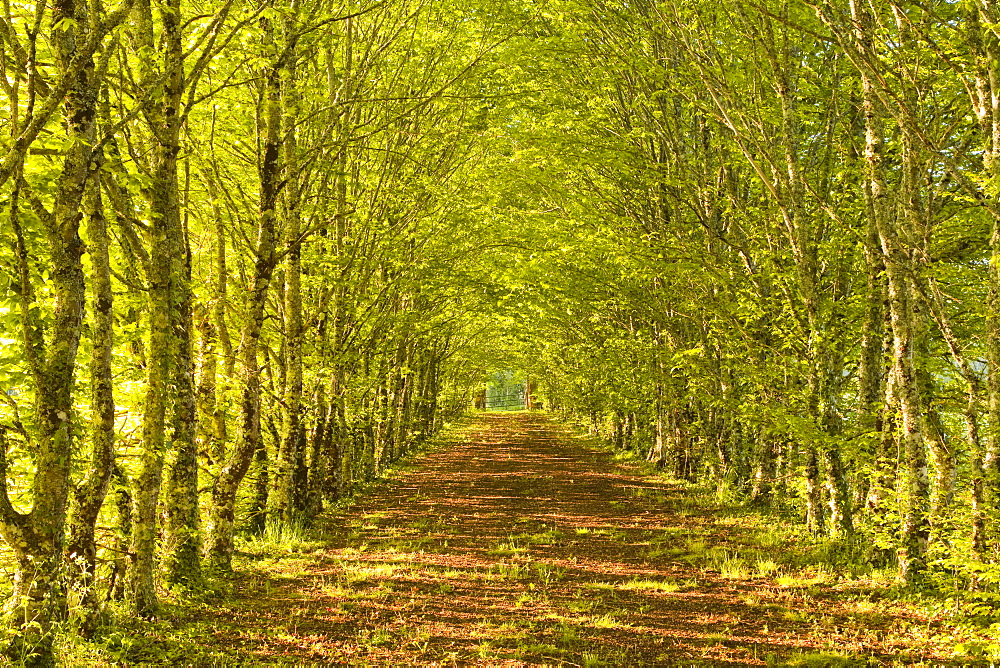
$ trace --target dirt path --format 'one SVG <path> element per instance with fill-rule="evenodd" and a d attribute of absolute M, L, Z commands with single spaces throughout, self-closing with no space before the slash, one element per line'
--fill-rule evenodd
<path fill-rule="evenodd" d="M 330 519 L 331 545 L 301 558 L 257 562 L 261 575 L 243 578 L 244 596 L 203 628 L 234 657 L 253 662 L 409 664 L 738 665 L 797 662 L 813 665 L 835 665 L 835 657 L 820 652 L 868 657 L 875 663 L 914 660 L 920 655 L 891 639 L 893 627 L 907 620 L 887 618 L 885 611 L 844 604 L 851 598 L 832 586 L 778 586 L 773 575 L 725 567 L 726 551 L 711 553 L 713 543 L 732 539 L 696 512 L 686 511 L 675 490 L 584 446 L 567 431 L 538 414 L 486 414 L 465 440 L 419 459 L 398 481 L 381 486 L 343 514 Z"/>

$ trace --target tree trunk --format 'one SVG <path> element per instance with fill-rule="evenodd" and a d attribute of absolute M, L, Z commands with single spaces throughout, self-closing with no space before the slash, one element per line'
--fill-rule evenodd
<path fill-rule="evenodd" d="M 818 456 L 815 447 L 811 444 L 807 446 L 805 477 L 806 481 L 806 523 L 809 531 L 815 535 L 823 534 L 825 525 L 825 517 L 821 500 L 821 488 Z"/>
<path fill-rule="evenodd" d="M 91 621 L 98 608 L 94 579 L 96 568 L 97 547 L 95 537 L 96 522 L 107 493 L 115 464 L 115 410 L 111 364 L 113 344 L 113 300 L 109 240 L 106 220 L 104 216 L 99 177 L 95 173 L 90 184 L 87 209 L 89 248 L 93 269 L 92 294 L 93 323 L 92 330 L 93 347 L 90 366 L 91 388 L 91 465 L 86 477 L 74 490 L 72 511 L 70 516 L 68 541 L 66 551 L 69 558 L 77 562 L 79 570 L 78 582 L 83 592 L 84 626 L 88 633 Z M 99 170 L 101 161 L 98 156 L 95 160 Z"/>
<path fill-rule="evenodd" d="M 904 222 L 896 229 L 886 223 L 880 235 L 886 259 L 886 271 L 889 283 L 890 310 L 894 342 L 893 359 L 896 380 L 895 385 L 900 407 L 904 457 L 903 466 L 904 497 L 900 558 L 901 577 L 909 583 L 920 579 L 925 568 L 925 556 L 930 533 L 928 500 L 929 494 L 925 429 L 916 356 L 917 335 L 921 328 L 911 283 L 918 270 L 915 236 L 922 227 L 923 208 L 919 191 L 921 178 L 916 154 L 918 143 L 910 128 L 904 125 L 902 129 L 902 146 L 903 160 L 900 193 Z M 904 50 L 915 49 L 908 20 L 898 7 L 894 7 L 899 38 Z M 912 85 L 904 81 L 904 103 L 912 110 L 916 104 L 916 93 Z"/>
<path fill-rule="evenodd" d="M 292 524 L 298 521 L 305 500 L 299 496 L 298 484 L 304 464 L 304 449 L 305 437 L 302 412 L 303 378 L 302 339 L 303 335 L 301 281 L 301 221 L 297 158 L 296 117 L 295 111 L 298 100 L 296 76 L 297 66 L 297 55 L 294 50 L 287 51 L 286 75 L 282 81 L 282 105 L 287 124 L 283 146 L 285 163 L 286 181 L 284 188 L 284 223 L 287 254 L 284 272 L 284 305 L 285 324 L 284 357 L 287 376 L 283 405 L 284 413 L 282 442 L 276 464 L 276 477 L 271 507 L 274 520 Z"/>
<path fill-rule="evenodd" d="M 189 588 L 196 586 L 201 582 L 200 543 L 200 518 L 198 486 L 197 412 L 192 348 L 193 313 L 191 287 L 191 255 L 186 228 L 177 227 L 172 230 L 173 263 L 171 319 L 177 348 L 173 371 L 175 395 L 173 409 L 172 428 L 173 460 L 169 466 L 165 491 L 165 528 L 164 562 L 166 581 L 171 585 L 178 585 Z"/>
<path fill-rule="evenodd" d="M 310 522 L 322 511 L 324 483 L 327 477 L 330 464 L 326 445 L 330 438 L 329 411 L 324 387 L 325 383 L 321 380 L 316 383 L 313 402 L 315 409 L 315 422 L 309 442 L 310 448 L 306 482 L 306 500 L 304 510 L 304 515 Z"/>
<path fill-rule="evenodd" d="M 112 473 L 114 501 L 117 514 L 117 522 L 112 549 L 112 566 L 108 586 L 108 600 L 120 601 L 124 599 L 125 593 L 125 587 L 130 559 L 129 550 L 132 540 L 132 532 L 133 528 L 132 515 L 134 506 L 131 490 L 131 484 L 120 467 L 116 462 Z"/>
<path fill-rule="evenodd" d="M 173 374 L 177 345 L 174 333 L 174 297 L 173 278 L 177 249 L 175 234 L 180 225 L 177 160 L 179 150 L 180 106 L 183 83 L 183 55 L 181 43 L 180 0 L 168 0 L 159 9 L 162 50 L 155 44 L 152 10 L 148 1 L 140 2 L 135 9 L 135 31 L 137 44 L 151 52 L 163 50 L 162 73 L 150 67 L 144 78 L 150 84 L 162 75 L 163 89 L 159 97 L 151 100 L 146 110 L 147 120 L 155 142 L 151 183 L 148 189 L 151 235 L 149 286 L 150 337 L 148 348 L 148 374 L 142 433 L 143 442 L 135 498 L 135 510 L 132 551 L 134 555 L 128 586 L 128 604 L 133 613 L 140 616 L 153 616 L 157 610 L 155 581 L 158 504 L 166 451 L 165 430 L 169 400 L 170 380 Z"/>

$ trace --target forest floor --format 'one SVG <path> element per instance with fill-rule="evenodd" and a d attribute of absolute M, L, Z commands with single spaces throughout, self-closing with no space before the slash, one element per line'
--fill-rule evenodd
<path fill-rule="evenodd" d="M 682 487 L 637 462 L 622 461 L 566 427 L 534 413 L 490 413 L 477 416 L 460 435 L 411 461 L 407 468 L 373 487 L 346 508 L 326 516 L 321 539 L 244 544 L 234 595 L 176 607 L 170 622 L 150 623 L 103 645 L 127 664 L 310 665 L 335 663 L 389 665 L 870 665 L 968 663 L 951 659 L 956 640 L 941 619 L 888 593 L 889 580 L 836 572 L 803 561 L 808 541 L 746 515 L 721 513 L 684 493 Z"/>

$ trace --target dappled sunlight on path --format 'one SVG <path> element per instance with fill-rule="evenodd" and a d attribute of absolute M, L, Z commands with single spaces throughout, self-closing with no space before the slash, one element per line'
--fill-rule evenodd
<path fill-rule="evenodd" d="M 895 649 L 879 640 L 892 618 L 873 623 L 839 606 L 819 611 L 817 602 L 776 586 L 773 579 L 748 573 L 726 574 L 686 557 L 714 539 L 710 521 L 686 510 L 681 492 L 664 479 L 645 475 L 639 467 L 620 464 L 539 413 L 482 414 L 466 437 L 426 455 L 342 513 L 329 518 L 330 545 L 316 554 L 280 561 L 286 577 L 276 583 L 271 575 L 247 579 L 245 604 L 230 606 L 234 626 L 216 633 L 240 653 L 264 661 L 375 663 L 383 665 L 477 663 L 488 665 L 552 664 L 581 665 L 757 665 L 834 650 L 889 658 Z"/>

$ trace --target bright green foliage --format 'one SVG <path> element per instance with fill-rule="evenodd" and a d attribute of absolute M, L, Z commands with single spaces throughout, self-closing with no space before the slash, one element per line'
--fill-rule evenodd
<path fill-rule="evenodd" d="M 117 599 L 133 550 L 147 571 L 165 555 L 171 584 L 196 584 L 204 517 L 224 568 L 233 549 L 232 535 L 301 527 L 477 402 L 487 381 L 486 401 L 521 382 L 536 404 L 582 420 L 594 431 L 681 479 L 708 483 L 729 500 L 772 507 L 801 519 L 814 536 L 866 546 L 866 558 L 918 583 L 993 596 L 1000 580 L 1000 372 L 1000 144 L 998 9 L 992 1 L 869 6 L 842 0 L 749 3 L 565 0 L 166 2 L 7 4 L 0 15 L 0 519 L 6 546 L 0 556 L 41 610 L 62 588 L 30 574 L 62 551 L 72 489 L 87 479 L 102 499 L 100 570 L 79 580 Z M 107 219 L 114 423 L 111 436 L 101 364 L 108 339 L 93 305 L 104 294 L 98 218 Z M 48 652 L 47 617 L 40 636 L 11 646 Z M 155 582 L 145 573 L 143 613 L 155 610 Z M 160 544 L 156 518 L 166 513 L 169 544 Z M 113 435 L 114 462 L 96 455 Z"/>

